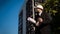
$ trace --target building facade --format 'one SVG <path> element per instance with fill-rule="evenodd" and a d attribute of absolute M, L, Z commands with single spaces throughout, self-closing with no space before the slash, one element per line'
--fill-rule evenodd
<path fill-rule="evenodd" d="M 23 28 L 22 30 L 23 26 L 23 9 L 19 15 L 19 19 L 18 28 L 18 34 L 22 34 L 23 32 Z"/>

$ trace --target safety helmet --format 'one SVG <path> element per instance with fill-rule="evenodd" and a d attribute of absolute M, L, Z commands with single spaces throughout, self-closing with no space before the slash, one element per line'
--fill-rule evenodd
<path fill-rule="evenodd" d="M 43 10 L 43 6 L 41 5 L 37 5 L 36 8 L 39 8 Z"/>

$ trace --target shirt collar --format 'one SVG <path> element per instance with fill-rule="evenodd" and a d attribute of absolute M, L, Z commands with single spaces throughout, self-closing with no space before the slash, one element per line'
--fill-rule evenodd
<path fill-rule="evenodd" d="M 40 17 L 42 13 L 42 10 L 39 14 Z"/>

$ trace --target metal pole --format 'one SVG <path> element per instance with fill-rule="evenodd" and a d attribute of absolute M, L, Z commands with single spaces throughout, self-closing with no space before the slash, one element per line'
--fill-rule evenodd
<path fill-rule="evenodd" d="M 33 9 L 32 7 L 33 15 L 33 19 L 35 19 L 35 15 L 34 8 L 34 0 L 32 0 L 32 5 Z"/>
<path fill-rule="evenodd" d="M 34 12 L 34 0 L 32 0 L 32 12 L 33 12 L 33 19 L 35 19 L 35 12 Z M 35 34 L 35 27 L 33 26 L 33 29 L 34 31 L 33 31 L 33 34 Z M 33 25 L 33 24 L 32 24 Z"/>

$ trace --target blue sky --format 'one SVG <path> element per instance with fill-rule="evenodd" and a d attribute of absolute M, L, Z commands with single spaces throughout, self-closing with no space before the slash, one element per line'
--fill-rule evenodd
<path fill-rule="evenodd" d="M 0 0 L 0 34 L 18 34 L 18 16 L 23 4 L 24 4 L 24 0 Z"/>

